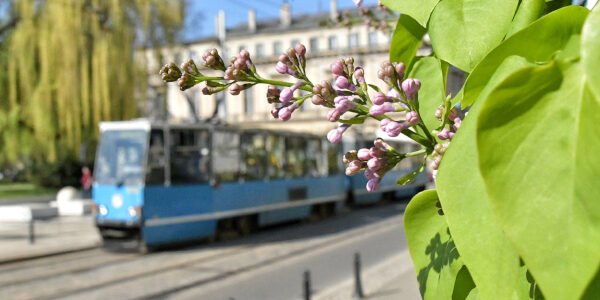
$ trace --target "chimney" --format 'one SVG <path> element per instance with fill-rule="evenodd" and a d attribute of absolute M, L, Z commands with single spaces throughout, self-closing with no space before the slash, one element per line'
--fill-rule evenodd
<path fill-rule="evenodd" d="M 222 10 L 220 10 L 215 18 L 215 33 L 220 42 L 222 43 L 225 41 L 226 35 L 225 13 L 223 10 Z"/>
<path fill-rule="evenodd" d="M 256 31 L 256 13 L 254 9 L 250 9 L 248 12 L 248 28 L 250 33 L 255 33 Z"/>
<path fill-rule="evenodd" d="M 280 9 L 280 17 L 281 25 L 284 27 L 289 27 L 291 24 L 291 9 L 289 3 L 285 2 L 287 3 L 283 3 Z"/>
<path fill-rule="evenodd" d="M 335 22 L 338 16 L 337 1 L 337 0 L 330 0 L 330 19 Z"/>

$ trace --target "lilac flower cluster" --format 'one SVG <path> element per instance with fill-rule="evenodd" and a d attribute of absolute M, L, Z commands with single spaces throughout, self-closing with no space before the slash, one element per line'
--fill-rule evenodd
<path fill-rule="evenodd" d="M 416 152 L 401 154 L 379 138 L 374 143 L 374 147 L 351 152 L 346 155 L 345 162 L 349 164 L 346 171 L 349 176 L 363 170 L 369 181 L 366 188 L 370 191 L 377 190 L 382 177 L 401 160 L 407 157 L 432 153 L 436 142 L 424 125 L 418 111 L 418 94 L 421 84 L 418 79 L 405 78 L 405 64 L 384 62 L 376 74 L 386 85 L 383 90 L 389 90 L 385 94 L 381 88 L 366 82 L 364 69 L 360 66 L 356 66 L 353 58 L 338 59 L 331 66 L 333 84 L 326 79 L 314 85 L 306 74 L 306 47 L 300 43 L 288 49 L 279 58 L 275 67 L 277 72 L 294 78 L 294 82 L 279 81 L 262 78 L 257 72 L 248 51 L 243 50 L 229 60 L 227 67 L 215 48 L 207 51 L 202 57 L 204 61 L 204 68 L 220 72 L 224 75 L 211 77 L 203 75 L 191 59 L 179 67 L 173 64 L 165 65 L 159 73 L 166 82 L 176 81 L 182 90 L 204 82 L 203 94 L 211 94 L 226 90 L 233 95 L 238 95 L 244 90 L 257 84 L 269 84 L 266 96 L 268 103 L 275 105 L 271 110 L 272 116 L 283 121 L 289 121 L 294 113 L 309 98 L 313 104 L 328 108 L 327 119 L 332 122 L 339 122 L 338 126 L 327 133 L 327 139 L 332 143 L 339 143 L 351 124 L 360 124 L 368 118 L 377 120 L 381 129 L 391 137 L 404 134 L 426 147 Z M 424 128 L 424 134 L 412 129 L 415 125 Z M 297 90 L 307 91 L 304 95 L 294 96 Z M 453 121 L 452 125 L 457 129 L 461 122 Z M 401 114 L 396 117 L 395 113 L 404 113 L 404 119 Z"/>
<path fill-rule="evenodd" d="M 366 187 L 367 191 L 376 191 L 379 187 L 381 180 L 386 173 L 390 170 L 403 158 L 401 154 L 397 152 L 394 148 L 385 143 L 383 139 L 379 138 L 374 141 L 374 146 L 368 149 L 364 148 L 358 150 L 353 150 L 348 152 L 344 155 L 343 162 L 348 165 L 345 172 L 347 176 L 352 176 L 358 173 L 363 172 L 368 181 Z"/>

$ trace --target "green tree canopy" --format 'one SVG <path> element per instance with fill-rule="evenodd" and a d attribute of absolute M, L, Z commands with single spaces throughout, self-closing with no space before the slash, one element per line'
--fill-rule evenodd
<path fill-rule="evenodd" d="M 128 119 L 138 116 L 138 106 L 145 94 L 147 75 L 144 62 L 134 63 L 134 50 L 139 47 L 151 47 L 172 42 L 181 28 L 183 16 L 183 1 L 138 0 L 112 1 L 88 0 L 18 0 L 6 5 L 5 21 L 0 37 L 0 65 L 4 71 L 0 78 L 0 163 L 23 161 L 32 158 L 34 162 L 52 162 L 65 155 L 79 155 L 81 144 L 94 145 L 97 138 L 98 121 Z"/>

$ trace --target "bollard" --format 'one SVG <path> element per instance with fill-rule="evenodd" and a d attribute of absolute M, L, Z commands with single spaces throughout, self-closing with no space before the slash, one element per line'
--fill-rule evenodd
<path fill-rule="evenodd" d="M 35 242 L 34 225 L 34 219 L 32 218 L 29 223 L 29 242 L 30 244 L 34 244 Z"/>
<path fill-rule="evenodd" d="M 354 265 L 355 285 L 355 296 L 359 298 L 360 299 L 364 298 L 364 296 L 361 279 L 361 268 L 360 255 L 359 253 L 355 253 L 354 258 Z"/>
<path fill-rule="evenodd" d="M 304 273 L 303 278 L 303 285 L 304 299 L 306 300 L 310 300 L 311 296 L 311 286 L 310 275 L 310 271 L 306 270 Z"/>

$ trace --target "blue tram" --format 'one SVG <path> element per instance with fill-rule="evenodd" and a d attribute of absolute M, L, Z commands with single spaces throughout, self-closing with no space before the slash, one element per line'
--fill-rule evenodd
<path fill-rule="evenodd" d="M 105 243 L 117 242 L 122 245 L 128 244 L 143 248 L 208 238 L 223 230 L 234 230 L 244 234 L 259 226 L 306 218 L 313 214 L 326 215 L 334 213 L 344 205 L 349 194 L 356 204 L 378 200 L 382 193 L 366 194 L 365 181 L 356 176 L 346 179 L 341 162 L 343 153 L 341 145 L 332 145 L 321 137 L 309 135 L 258 130 L 241 130 L 210 125 L 156 124 L 146 120 L 117 122 L 101 122 L 100 127 L 101 136 L 96 159 L 93 190 L 96 225 Z M 383 192 L 406 189 L 383 181 L 381 187 Z M 400 177 L 390 173 L 390 180 Z M 408 170 L 396 170 L 402 174 Z"/>

